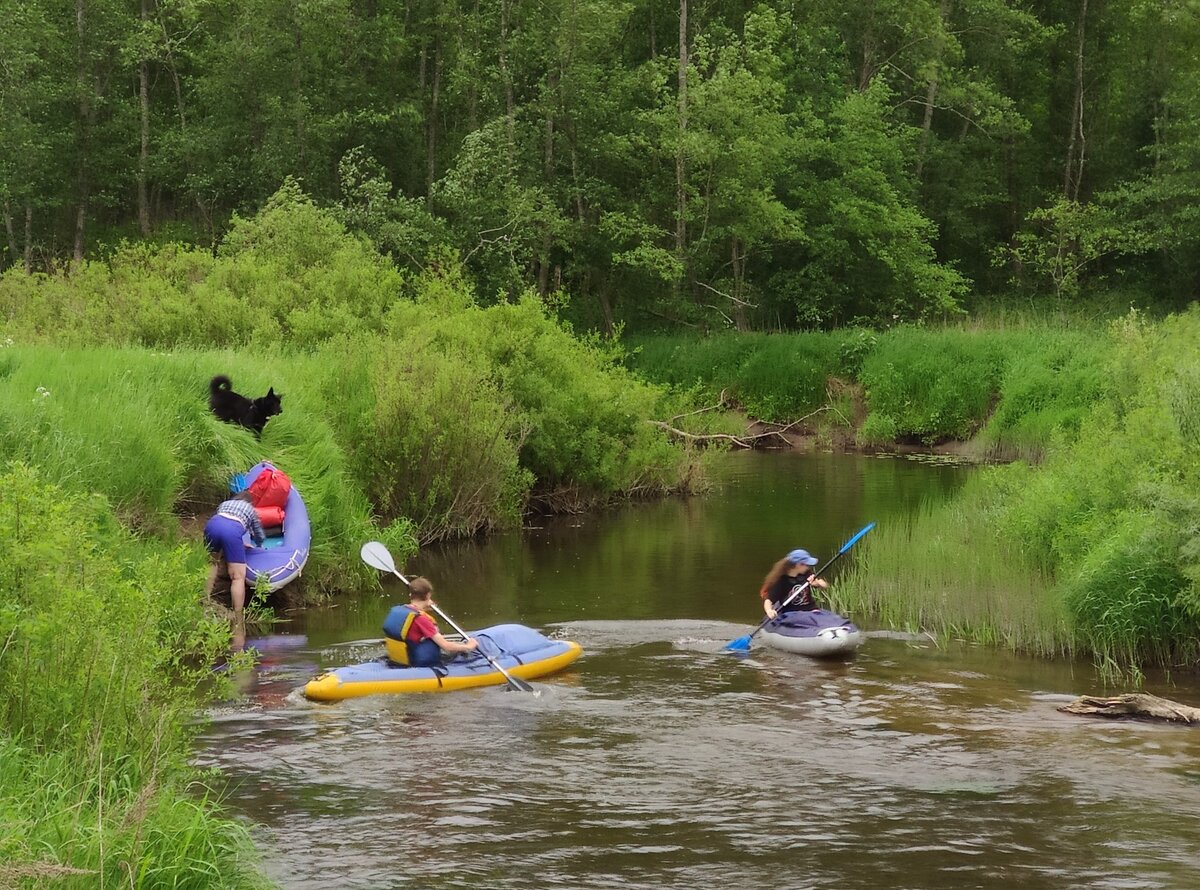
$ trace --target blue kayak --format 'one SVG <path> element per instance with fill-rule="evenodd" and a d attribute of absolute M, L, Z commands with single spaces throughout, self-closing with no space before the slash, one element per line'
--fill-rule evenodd
<path fill-rule="evenodd" d="M 247 547 L 247 585 L 253 588 L 261 578 L 266 582 L 264 589 L 268 592 L 277 590 L 299 577 L 307 561 L 311 542 L 311 529 L 306 507 L 294 483 L 290 489 L 284 508 L 284 520 L 281 535 L 267 537 L 263 548 Z M 268 462 L 260 462 L 250 469 L 245 476 L 243 487 L 248 487 L 266 467 L 271 466 Z"/>

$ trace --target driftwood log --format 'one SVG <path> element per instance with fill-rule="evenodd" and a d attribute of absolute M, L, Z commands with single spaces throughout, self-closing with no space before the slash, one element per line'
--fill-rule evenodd
<path fill-rule="evenodd" d="M 1061 712 L 1079 715 L 1157 720 L 1193 724 L 1200 723 L 1200 708 L 1196 708 L 1147 694 L 1126 694 L 1107 698 L 1101 697 L 1083 696 L 1068 704 L 1057 708 Z"/>

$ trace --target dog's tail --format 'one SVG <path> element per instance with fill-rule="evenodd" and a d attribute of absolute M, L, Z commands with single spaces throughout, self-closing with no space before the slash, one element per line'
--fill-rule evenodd
<path fill-rule="evenodd" d="M 210 383 L 210 393 L 214 395 L 221 390 L 228 391 L 232 391 L 232 380 L 226 375 L 218 375 L 213 377 Z"/>

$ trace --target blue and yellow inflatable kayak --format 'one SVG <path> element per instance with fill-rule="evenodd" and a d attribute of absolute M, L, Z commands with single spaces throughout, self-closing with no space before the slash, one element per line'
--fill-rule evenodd
<path fill-rule="evenodd" d="M 393 667 L 383 658 L 362 664 L 344 667 L 320 675 L 304 685 L 304 693 L 310 700 L 333 701 L 375 694 L 394 693 L 443 692 L 507 683 L 506 678 L 481 655 L 472 653 L 468 656 L 459 656 L 438 668 Z M 507 624 L 487 628 L 472 634 L 486 653 L 513 676 L 529 680 L 562 670 L 576 660 L 582 652 L 581 646 L 571 641 L 550 639 L 523 625 Z"/>

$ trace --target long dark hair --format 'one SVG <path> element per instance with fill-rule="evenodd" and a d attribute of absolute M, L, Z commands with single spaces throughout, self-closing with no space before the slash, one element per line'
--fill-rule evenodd
<path fill-rule="evenodd" d="M 760 592 L 763 597 L 766 598 L 773 586 L 792 564 L 786 556 L 775 563 L 764 579 Z"/>

